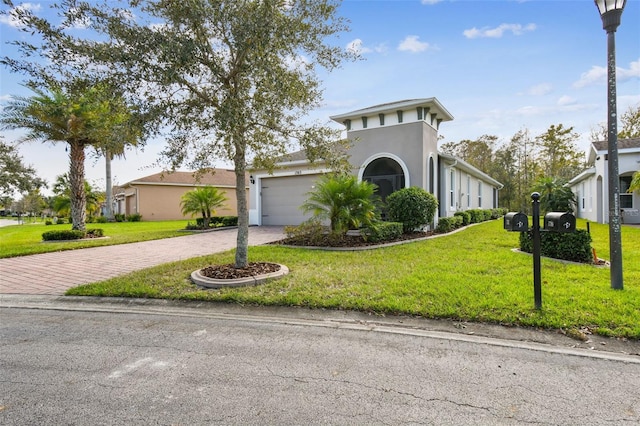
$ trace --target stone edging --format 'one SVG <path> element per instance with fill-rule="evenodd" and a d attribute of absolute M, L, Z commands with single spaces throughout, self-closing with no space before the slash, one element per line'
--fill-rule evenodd
<path fill-rule="evenodd" d="M 77 239 L 57 240 L 44 240 L 40 242 L 42 243 L 66 243 L 79 242 L 96 241 L 105 240 L 111 238 L 109 236 L 105 236 L 103 237 L 81 238 Z"/>
<path fill-rule="evenodd" d="M 472 226 L 482 223 L 483 222 L 471 224 L 456 229 L 447 233 L 441 233 L 419 238 L 398 241 L 373 245 L 353 247 L 336 247 L 314 246 L 284 245 L 277 244 L 281 247 L 294 248 L 299 248 L 313 250 L 336 251 L 362 251 L 407 244 L 450 235 L 464 230 Z"/>
<path fill-rule="evenodd" d="M 541 256 L 541 258 L 549 259 L 550 260 L 565 264 L 578 265 L 591 266 L 599 268 L 609 268 L 611 263 L 605 260 L 605 264 L 599 265 L 600 264 L 590 263 L 576 262 L 572 261 L 545 256 Z M 523 251 L 518 248 L 512 248 L 511 251 L 515 253 L 519 253 L 531 256 L 534 254 Z"/>
<path fill-rule="evenodd" d="M 179 232 L 188 232 L 197 234 L 200 233 L 206 233 L 220 231 L 230 229 L 236 229 L 239 227 L 235 226 L 227 226 L 225 227 L 221 227 L 202 230 L 198 229 L 194 230 L 182 229 L 176 230 Z"/>
<path fill-rule="evenodd" d="M 253 286 L 261 284 L 268 280 L 281 278 L 289 273 L 289 269 L 285 265 L 279 264 L 280 268 L 279 270 L 271 273 L 236 279 L 215 279 L 207 277 L 201 274 L 200 269 L 192 272 L 191 279 L 195 284 L 202 287 L 215 289 L 232 287 Z"/>

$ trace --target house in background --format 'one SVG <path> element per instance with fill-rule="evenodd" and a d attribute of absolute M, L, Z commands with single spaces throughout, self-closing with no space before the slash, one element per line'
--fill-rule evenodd
<path fill-rule="evenodd" d="M 237 204 L 235 192 L 236 183 L 234 170 L 213 169 L 213 171 L 204 173 L 198 177 L 194 172 L 167 172 L 150 175 L 127 183 L 118 187 L 114 191 L 115 204 L 114 212 L 128 215 L 138 213 L 142 215 L 143 220 L 150 221 L 192 219 L 182 214 L 180 204 L 181 198 L 185 193 L 198 187 L 207 186 L 213 186 L 222 191 L 227 199 L 223 207 L 216 209 L 216 216 L 237 216 Z"/>
<path fill-rule="evenodd" d="M 347 138 L 353 142 L 347 154 L 355 175 L 361 180 L 366 180 L 378 185 L 378 194 L 384 199 L 393 192 L 406 187 L 416 186 L 435 194 L 439 201 L 439 209 L 435 218 L 453 216 L 455 212 L 475 208 L 490 209 L 498 206 L 498 190 L 503 187 L 499 182 L 462 160 L 437 151 L 439 125 L 453 119 L 452 115 L 444 108 L 436 98 L 422 98 L 388 103 L 330 117 L 346 127 Z M 278 168 L 271 174 L 264 170 L 252 171 L 250 182 L 251 203 L 249 222 L 256 225 L 298 225 L 311 216 L 302 213 L 299 207 L 306 200 L 316 181 L 330 170 L 321 162 L 310 164 L 302 150 L 291 154 L 278 164 Z"/>
<path fill-rule="evenodd" d="M 577 217 L 600 223 L 608 223 L 609 219 L 608 162 L 608 145 L 606 141 L 592 143 L 587 154 L 589 168 L 569 181 L 568 185 L 577 197 Z M 640 223 L 640 194 L 627 192 L 634 172 L 640 171 L 640 138 L 618 139 L 618 154 L 620 189 L 620 211 L 622 223 L 631 223 L 636 224 Z"/>

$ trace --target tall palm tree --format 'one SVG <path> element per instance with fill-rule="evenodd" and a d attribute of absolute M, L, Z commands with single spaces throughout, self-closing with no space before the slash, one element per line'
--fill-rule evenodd
<path fill-rule="evenodd" d="M 62 142 L 69 144 L 69 171 L 72 229 L 86 230 L 86 197 L 84 189 L 84 176 L 85 148 L 91 146 L 97 149 L 116 147 L 125 142 L 136 142 L 140 136 L 135 127 L 133 133 L 127 125 L 131 120 L 131 114 L 124 104 L 113 101 L 109 86 L 102 84 L 90 84 L 77 80 L 66 90 L 59 86 L 51 87 L 47 91 L 40 89 L 34 89 L 35 97 L 15 97 L 0 114 L 0 126 L 4 129 L 28 128 L 28 133 L 21 139 L 25 141 Z"/>
<path fill-rule="evenodd" d="M 204 228 L 208 228 L 212 214 L 215 214 L 215 208 L 222 206 L 227 199 L 221 191 L 214 187 L 210 186 L 203 186 L 187 192 L 181 198 L 182 214 L 194 216 L 199 213 L 202 215 Z"/>

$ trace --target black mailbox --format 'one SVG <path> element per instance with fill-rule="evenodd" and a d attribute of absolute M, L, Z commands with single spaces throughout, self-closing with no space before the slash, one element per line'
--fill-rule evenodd
<path fill-rule="evenodd" d="M 528 217 L 524 213 L 512 212 L 508 212 L 504 217 L 504 230 L 511 231 L 524 232 L 528 230 Z"/>
<path fill-rule="evenodd" d="M 556 212 L 550 212 L 544 215 L 544 229 L 548 231 L 559 232 L 571 232 L 575 231 L 576 227 L 576 219 L 574 215 L 570 213 Z"/>

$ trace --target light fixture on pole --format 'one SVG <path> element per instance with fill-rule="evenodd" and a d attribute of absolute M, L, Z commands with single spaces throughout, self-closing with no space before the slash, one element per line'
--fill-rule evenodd
<path fill-rule="evenodd" d="M 615 51 L 615 32 L 620 24 L 623 10 L 625 6 L 626 0 L 594 0 L 602 18 L 603 28 L 607 32 L 608 106 L 608 124 L 607 128 L 608 140 L 608 165 L 609 219 L 610 262 L 611 289 L 623 289 L 620 205 L 620 190 L 617 141 L 617 105 Z"/>

